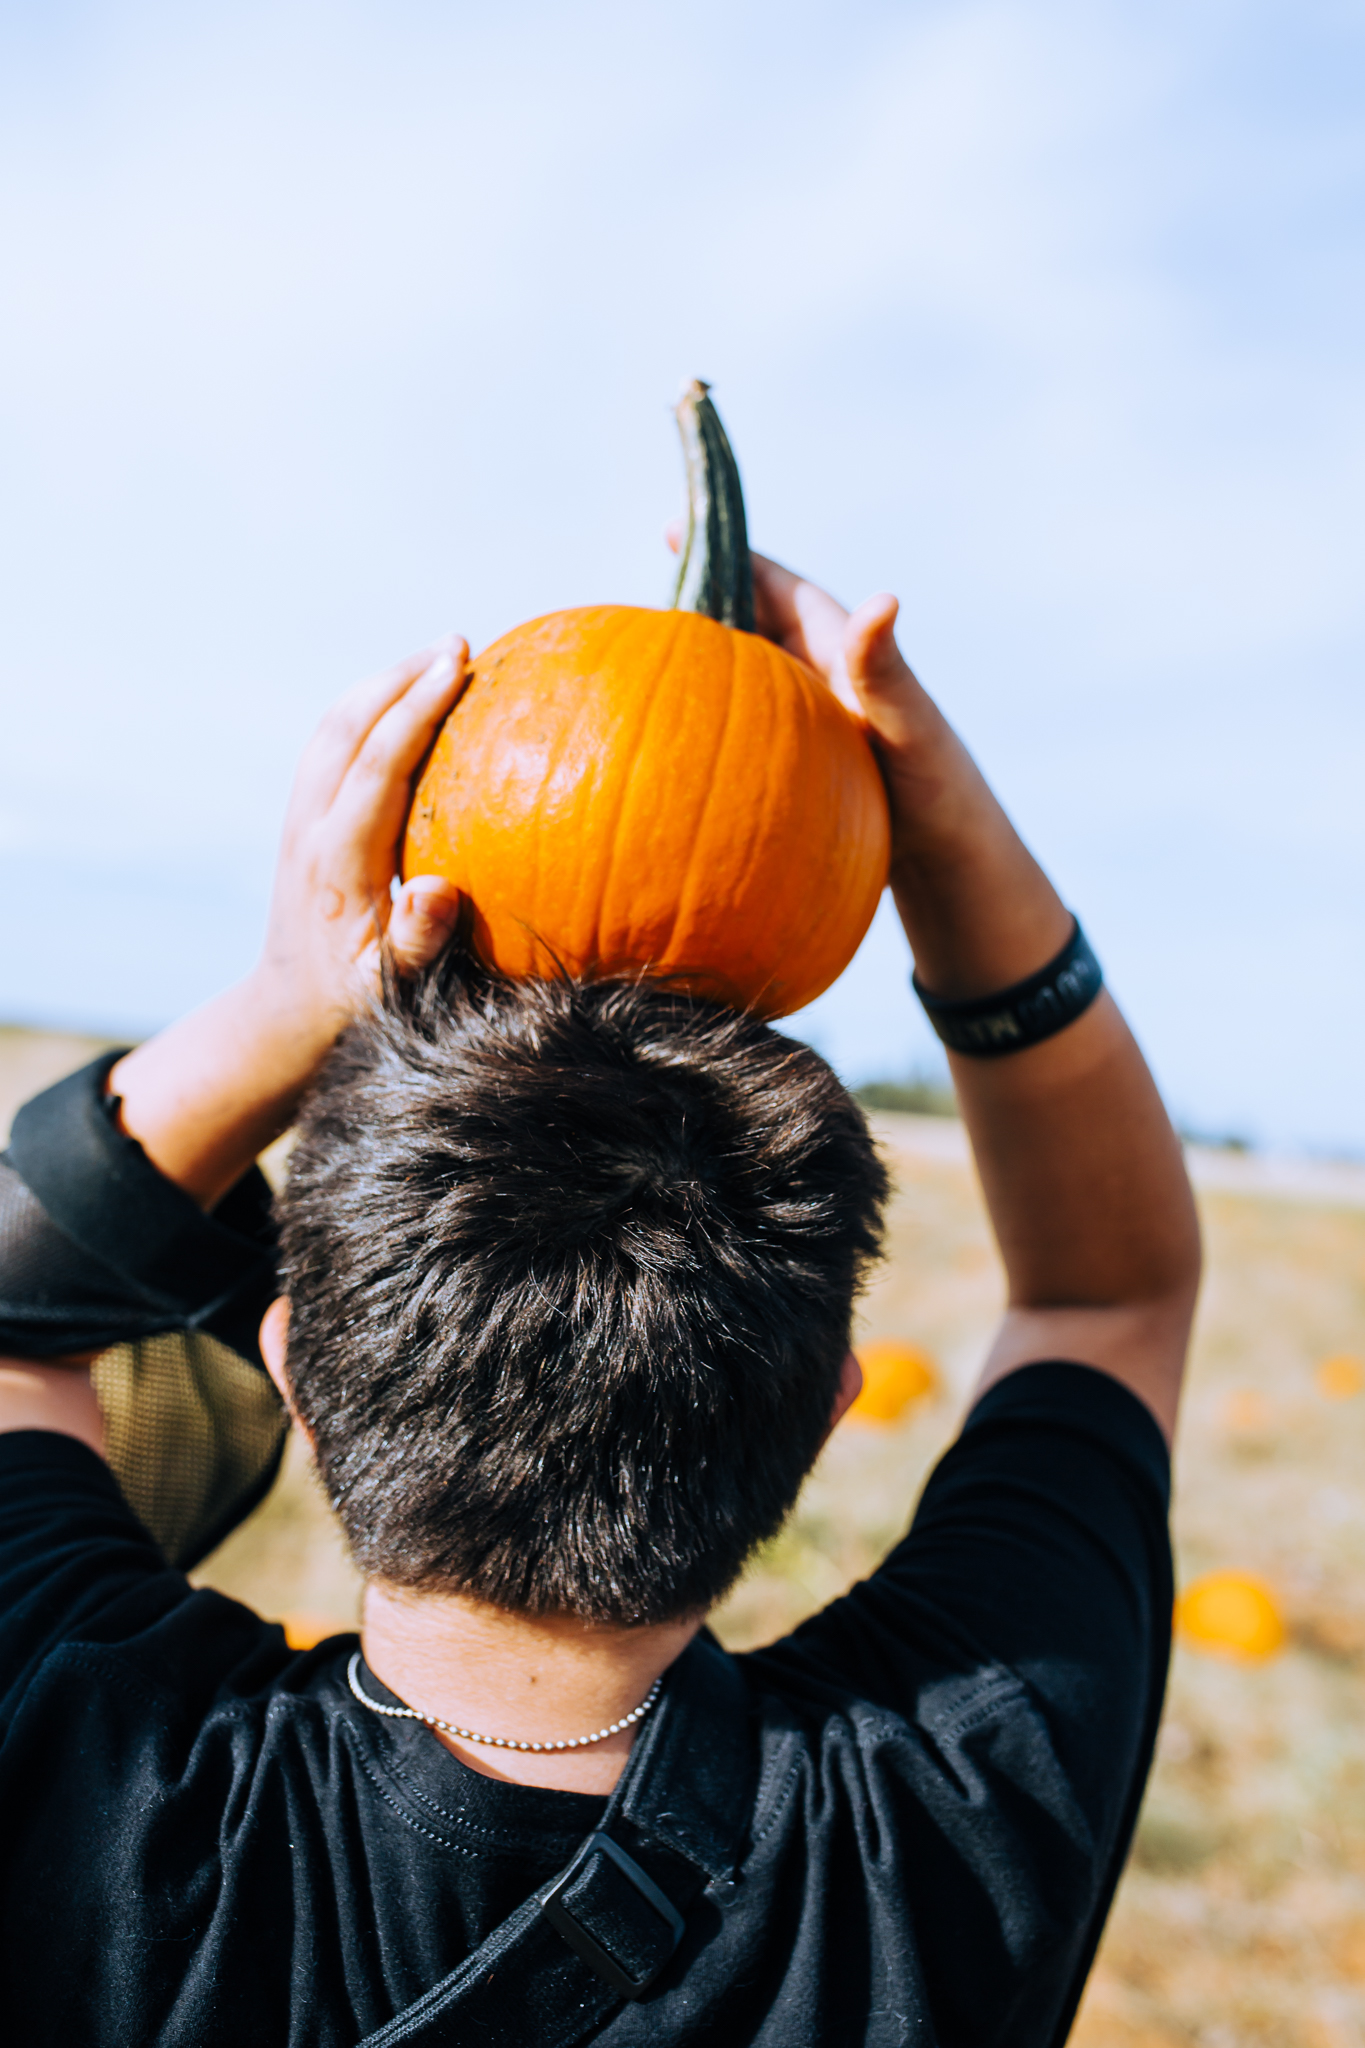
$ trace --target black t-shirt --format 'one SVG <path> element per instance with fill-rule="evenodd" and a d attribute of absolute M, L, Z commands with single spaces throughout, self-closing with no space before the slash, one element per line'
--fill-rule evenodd
<path fill-rule="evenodd" d="M 674 1960 L 643 2002 L 616 2006 L 590 2037 L 605 2044 L 759 2043 L 778 2048 L 850 2043 L 1043 2044 L 1065 2036 L 1131 1834 L 1164 1686 L 1171 1600 L 1165 1447 L 1148 1413 L 1123 1387 L 1088 1367 L 1048 1362 L 1018 1372 L 986 1395 L 930 1480 L 909 1534 L 872 1577 L 772 1648 L 705 1667 L 734 1673 L 751 1769 L 734 1882 L 712 1892 Z M 355 1701 L 345 1681 L 354 1636 L 293 1654 L 278 1627 L 169 1568 L 98 1457 L 70 1438 L 28 1431 L 0 1438 L 0 1972 L 8 2036 L 31 2045 L 350 2048 L 434 1985 L 567 1859 L 604 1810 L 599 1798 L 508 1784 L 470 1771 L 417 1723 L 381 1720 Z M 701 1756 L 710 1706 L 695 1687 L 664 1703 Z"/>

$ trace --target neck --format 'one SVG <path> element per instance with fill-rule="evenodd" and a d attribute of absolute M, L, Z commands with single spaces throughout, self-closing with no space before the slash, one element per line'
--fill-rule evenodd
<path fill-rule="evenodd" d="M 540 1743 L 578 1737 L 621 1719 L 640 1705 L 653 1683 L 681 1653 L 701 1625 L 698 1618 L 631 1629 L 600 1625 L 569 1616 L 520 1616 L 455 1595 L 417 1592 L 371 1579 L 364 1593 L 362 1644 L 367 1666 L 402 1701 L 420 1712 L 485 1733 Z M 508 1781 L 590 1793 L 609 1793 L 619 1777 L 640 1723 L 586 1749 L 538 1754 L 487 1748 L 433 1731 L 444 1746 L 479 1773 Z"/>

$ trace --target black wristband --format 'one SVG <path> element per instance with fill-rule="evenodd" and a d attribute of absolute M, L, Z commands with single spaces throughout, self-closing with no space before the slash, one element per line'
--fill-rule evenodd
<path fill-rule="evenodd" d="M 1054 1035 L 1075 1020 L 1091 1005 L 1103 986 L 1103 973 L 1078 923 L 1074 918 L 1072 936 L 1058 955 L 1035 974 L 1007 989 L 982 997 L 955 1001 L 935 997 L 912 974 L 912 985 L 937 1035 L 953 1052 L 976 1057 L 998 1057 L 1023 1050 Z"/>

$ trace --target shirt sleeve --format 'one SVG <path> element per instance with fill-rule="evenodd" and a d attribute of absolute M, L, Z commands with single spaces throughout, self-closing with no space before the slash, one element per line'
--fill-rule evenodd
<path fill-rule="evenodd" d="M 122 1052 L 115 1050 L 25 1103 L 15 1118 L 9 1149 L 0 1156 L 0 1349 L 39 1359 L 178 1330 L 204 1331 L 260 1367 L 256 1330 L 275 1289 L 275 1238 L 269 1186 L 253 1166 L 210 1215 L 157 1170 L 138 1143 L 117 1127 L 118 1100 L 107 1095 L 106 1078 Z"/>
<path fill-rule="evenodd" d="M 850 1698 L 873 1703 L 911 1724 L 919 1756 L 936 1759 L 919 1780 L 931 1805 L 942 1790 L 956 1849 L 925 1915 L 942 1915 L 941 1950 L 953 1953 L 985 1903 L 1002 1925 L 1008 1916 L 1001 1838 L 1008 1829 L 1058 1875 L 1054 1890 L 1073 1926 L 1058 1960 L 1060 2024 L 1037 2038 L 1064 2039 L 1128 1849 L 1152 1753 L 1168 1665 L 1174 1593 L 1168 1530 L 1169 1456 L 1155 1421 L 1142 1403 L 1110 1375 L 1078 1364 L 1046 1361 L 1021 1369 L 987 1391 L 926 1485 L 909 1532 L 876 1573 L 779 1643 L 746 1659 L 755 1678 L 829 1711 Z"/>
<path fill-rule="evenodd" d="M 278 1466 L 287 1424 L 257 1347 L 259 1322 L 276 1289 L 275 1240 L 270 1191 L 258 1169 L 251 1168 L 210 1215 L 159 1172 L 135 1141 L 120 1131 L 106 1083 L 115 1051 L 34 1098 L 17 1113 L 8 1152 L 0 1156 L 0 1351 L 38 1359 L 96 1352 L 93 1377 L 105 1422 L 108 1460 L 125 1499 L 172 1562 L 186 1569 L 216 1545 L 264 1495 Z"/>
<path fill-rule="evenodd" d="M 0 1735 L 42 1660 L 65 1641 L 125 1633 L 109 1621 L 121 1606 L 144 1606 L 147 1590 L 164 1581 L 170 1601 L 185 1597 L 185 1580 L 169 1569 L 156 1544 L 132 1513 L 108 1465 L 77 1439 L 49 1432 L 19 1431 L 0 1434 Z"/>

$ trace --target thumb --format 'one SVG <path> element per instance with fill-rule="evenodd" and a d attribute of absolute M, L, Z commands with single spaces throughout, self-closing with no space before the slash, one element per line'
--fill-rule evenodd
<path fill-rule="evenodd" d="M 900 606 L 894 594 L 882 593 L 867 599 L 848 619 L 844 636 L 844 655 L 848 676 L 865 717 L 875 733 L 892 744 L 907 739 L 920 686 L 897 646 L 893 630 Z"/>
<path fill-rule="evenodd" d="M 389 951 L 399 973 L 413 973 L 437 957 L 452 936 L 461 911 L 461 893 L 451 884 L 436 875 L 421 875 L 406 881 L 393 902 L 386 935 Z"/>

